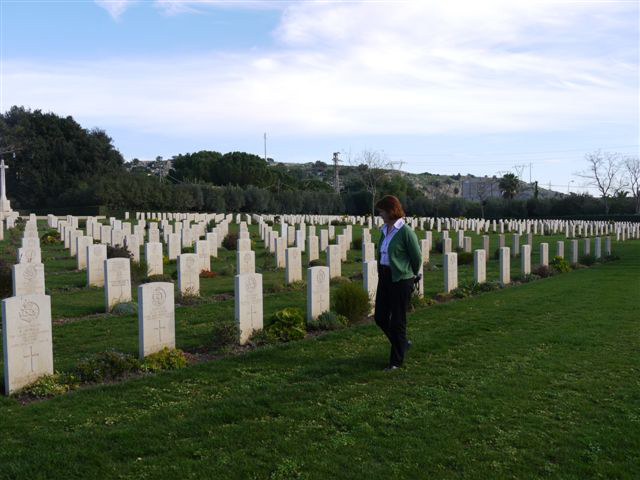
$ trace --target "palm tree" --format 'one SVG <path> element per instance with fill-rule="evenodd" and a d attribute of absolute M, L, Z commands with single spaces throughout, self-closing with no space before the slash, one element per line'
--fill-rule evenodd
<path fill-rule="evenodd" d="M 499 181 L 499 187 L 502 194 L 503 198 L 509 199 L 513 199 L 517 193 L 519 188 L 519 180 L 517 176 L 512 173 L 508 173 L 503 176 Z"/>

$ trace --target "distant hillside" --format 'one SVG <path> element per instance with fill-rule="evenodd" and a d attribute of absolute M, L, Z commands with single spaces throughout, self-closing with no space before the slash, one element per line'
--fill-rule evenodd
<path fill-rule="evenodd" d="M 471 175 L 442 175 L 426 173 L 415 174 L 402 171 L 393 171 L 408 181 L 428 198 L 449 197 L 457 197 L 472 201 L 480 201 L 484 199 L 502 197 L 498 185 L 499 177 L 493 176 L 478 177 Z M 324 182 L 333 187 L 334 179 L 334 166 L 324 162 L 319 161 L 304 163 L 293 163 L 275 162 L 270 165 L 286 167 L 290 174 L 298 179 L 311 178 Z M 343 191 L 358 180 L 359 174 L 358 167 L 345 165 L 339 165 L 339 172 L 340 190 Z M 535 184 L 519 181 L 520 188 L 515 198 L 519 200 L 526 200 L 535 196 Z M 543 188 L 538 186 L 538 199 L 562 197 L 563 193 Z"/>

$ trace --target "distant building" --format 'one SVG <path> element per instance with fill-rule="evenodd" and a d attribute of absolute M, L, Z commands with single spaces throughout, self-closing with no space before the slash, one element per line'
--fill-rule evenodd
<path fill-rule="evenodd" d="M 130 162 L 125 163 L 125 168 L 131 172 L 144 172 L 163 177 L 168 175 L 173 165 L 173 159 L 165 160 L 159 157 L 155 160 L 144 160 L 134 159 Z"/>

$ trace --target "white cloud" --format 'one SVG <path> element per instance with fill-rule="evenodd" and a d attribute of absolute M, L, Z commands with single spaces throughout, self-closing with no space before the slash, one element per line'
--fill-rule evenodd
<path fill-rule="evenodd" d="M 95 3 L 99 6 L 103 8 L 116 20 L 118 20 L 125 10 L 135 3 L 135 0 L 95 0 Z"/>
<path fill-rule="evenodd" d="M 92 120 L 98 125 L 115 124 L 145 131 L 184 136 L 213 132 L 232 135 L 265 130 L 282 134 L 381 134 L 474 133 L 574 129 L 596 123 L 637 122 L 637 65 L 628 60 L 634 58 L 634 38 L 626 42 L 611 38 L 634 19 L 624 12 L 625 5 L 542 2 L 351 2 L 343 4 L 319 2 L 285 4 L 281 23 L 274 33 L 278 46 L 268 51 L 229 55 L 221 52 L 189 58 L 96 60 L 87 62 L 39 64 L 6 61 L 4 82 L 5 102 L 41 108 Z M 222 3 L 166 0 L 162 8 L 185 8 Z"/>

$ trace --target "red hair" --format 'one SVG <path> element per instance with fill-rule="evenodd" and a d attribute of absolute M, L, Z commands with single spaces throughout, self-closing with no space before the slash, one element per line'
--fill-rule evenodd
<path fill-rule="evenodd" d="M 374 205 L 377 210 L 383 210 L 388 213 L 390 217 L 394 220 L 405 217 L 405 213 L 401 204 L 397 197 L 391 195 L 387 195 L 382 198 Z"/>

